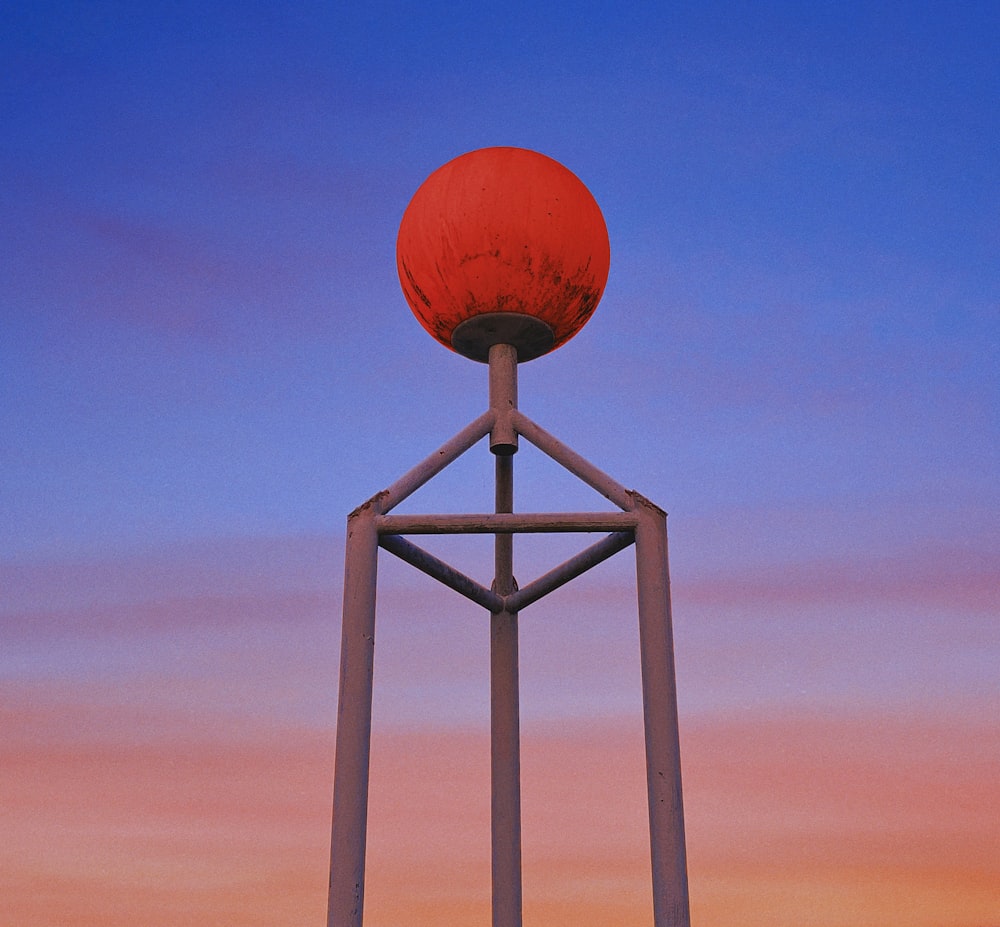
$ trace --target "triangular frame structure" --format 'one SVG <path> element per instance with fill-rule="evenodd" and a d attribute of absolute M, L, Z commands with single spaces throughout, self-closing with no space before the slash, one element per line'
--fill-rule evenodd
<path fill-rule="evenodd" d="M 348 515 L 336 749 L 328 927 L 362 927 L 378 551 L 379 546 L 486 609 L 491 620 L 492 927 L 521 927 L 520 786 L 517 621 L 520 611 L 628 546 L 635 545 L 652 874 L 654 927 L 690 927 L 665 513 L 639 493 L 628 490 L 517 410 L 517 361 L 514 347 L 496 344 L 490 351 L 490 407 L 434 453 Z M 494 513 L 450 515 L 390 514 L 400 503 L 488 435 L 496 466 L 496 504 Z M 513 513 L 513 461 L 520 436 L 614 504 L 619 511 L 536 513 Z M 603 538 L 522 588 L 517 588 L 512 572 L 512 535 L 527 532 L 605 533 Z M 494 534 L 496 576 L 490 590 L 405 538 L 408 534 Z"/>

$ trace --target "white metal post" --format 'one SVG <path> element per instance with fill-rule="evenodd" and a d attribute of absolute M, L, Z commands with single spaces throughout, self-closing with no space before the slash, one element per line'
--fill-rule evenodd
<path fill-rule="evenodd" d="M 340 679 L 337 720 L 328 916 L 328 927 L 362 927 L 370 748 L 378 542 L 376 519 L 379 495 L 351 513 L 348 519 L 345 566 Z"/>
<path fill-rule="evenodd" d="M 491 749 L 492 927 L 521 927 L 522 918 L 520 776 L 518 641 L 518 612 L 505 609 L 491 615 Z M 490 350 L 490 405 L 497 417 L 490 439 L 491 449 L 495 455 L 495 512 L 513 513 L 513 455 L 517 449 L 517 436 L 510 419 L 517 406 L 517 352 L 511 345 L 494 345 Z M 503 597 L 516 589 L 513 573 L 513 534 L 496 534 L 494 591 Z"/>
<path fill-rule="evenodd" d="M 666 514 L 638 493 L 630 492 L 637 518 L 636 541 L 637 584 L 651 853 L 654 918 L 654 927 L 689 927 L 690 921 L 682 796 L 679 733 L 669 583 Z"/>

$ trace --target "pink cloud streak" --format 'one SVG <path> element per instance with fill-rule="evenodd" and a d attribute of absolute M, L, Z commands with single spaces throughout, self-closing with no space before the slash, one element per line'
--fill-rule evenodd
<path fill-rule="evenodd" d="M 11 923 L 58 923 L 62 925 L 289 924 L 323 921 L 333 735 L 277 726 L 232 730 L 206 719 L 198 734 L 141 717 L 66 700 L 41 701 L 7 689 L 0 763 L 5 839 L 0 855 L 0 906 Z M 751 927 L 838 927 L 847 922 L 865 927 L 980 927 L 1000 914 L 995 868 L 1000 812 L 995 784 L 1000 773 L 1000 747 L 992 721 L 939 717 L 798 715 L 713 717 L 685 726 L 682 732 L 692 905 L 696 922 L 713 926 L 738 921 Z M 649 893 L 640 723 L 627 722 L 528 727 L 524 737 L 524 843 L 526 918 L 557 926 L 599 921 L 627 926 L 649 923 Z M 369 926 L 450 924 L 457 916 L 488 922 L 488 740 L 483 731 L 390 731 L 377 728 L 373 745 L 368 915 Z M 87 730 L 117 731 L 112 741 L 79 733 Z"/>

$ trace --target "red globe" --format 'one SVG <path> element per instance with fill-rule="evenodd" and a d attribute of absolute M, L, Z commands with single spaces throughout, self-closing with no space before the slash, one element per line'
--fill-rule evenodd
<path fill-rule="evenodd" d="M 492 344 L 511 343 L 518 349 L 518 361 L 531 360 L 563 344 L 579 331 L 593 313 L 606 285 L 610 260 L 608 233 L 600 208 L 585 185 L 562 164 L 537 152 L 513 147 L 494 147 L 468 152 L 438 168 L 416 191 L 402 218 L 397 241 L 397 267 L 404 296 L 422 326 L 441 343 L 466 356 L 485 362 Z"/>

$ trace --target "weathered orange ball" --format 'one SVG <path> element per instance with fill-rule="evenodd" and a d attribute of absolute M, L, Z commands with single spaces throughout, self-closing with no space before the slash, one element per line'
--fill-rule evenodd
<path fill-rule="evenodd" d="M 419 187 L 403 215 L 397 241 L 397 267 L 404 295 L 420 323 L 436 340 L 465 355 L 485 362 L 491 343 L 512 343 L 518 348 L 518 360 L 529 360 L 562 345 L 580 330 L 594 312 L 607 282 L 610 259 L 608 232 L 600 209 L 586 186 L 559 162 L 533 151 L 508 146 L 469 151 L 440 167 Z"/>

